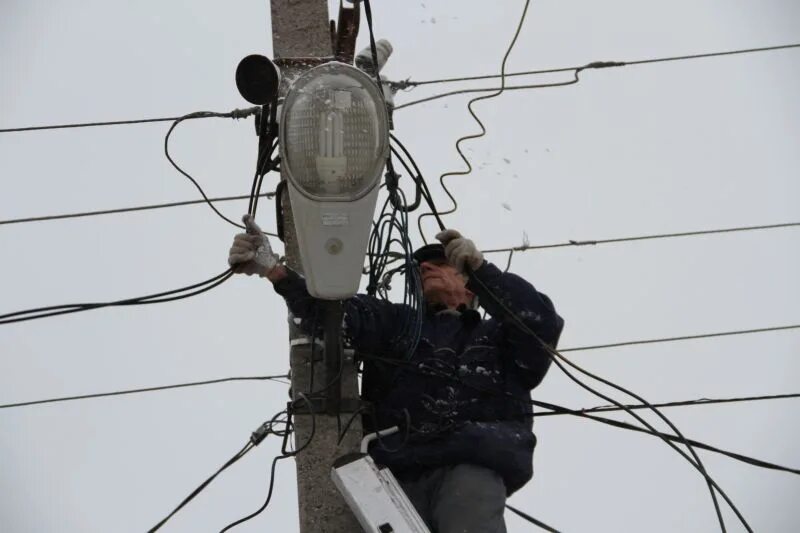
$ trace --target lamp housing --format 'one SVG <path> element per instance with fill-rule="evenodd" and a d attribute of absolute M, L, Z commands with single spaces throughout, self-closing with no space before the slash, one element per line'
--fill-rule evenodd
<path fill-rule="evenodd" d="M 359 69 L 343 63 L 331 62 L 310 69 L 296 79 L 287 93 L 281 110 L 280 131 L 281 165 L 286 174 L 300 255 L 310 294 L 319 298 L 335 300 L 349 297 L 357 293 L 381 178 L 389 148 L 389 121 L 383 97 L 375 81 Z"/>

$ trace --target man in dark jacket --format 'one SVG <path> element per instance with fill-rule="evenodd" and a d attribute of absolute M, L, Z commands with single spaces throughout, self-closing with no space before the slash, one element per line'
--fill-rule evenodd
<path fill-rule="evenodd" d="M 419 342 L 413 354 L 407 354 L 408 341 L 397 337 L 409 308 L 361 294 L 345 301 L 345 336 L 365 361 L 361 396 L 374 405 L 373 430 L 399 425 L 403 430 L 374 444 L 369 451 L 376 463 L 390 467 L 424 520 L 434 532 L 505 532 L 503 514 L 506 497 L 524 485 L 532 476 L 532 456 L 536 440 L 532 430 L 530 391 L 541 382 L 550 364 L 550 356 L 539 341 L 521 329 L 511 317 L 511 312 L 550 347 L 555 347 L 564 324 L 549 298 L 517 275 L 503 272 L 487 261 L 472 242 L 451 229 L 436 235 L 441 244 L 424 246 L 413 255 L 420 268 L 426 310 Z M 228 260 L 234 271 L 266 277 L 285 300 L 293 316 L 308 326 L 320 301 L 310 296 L 302 277 L 279 264 L 260 228 L 246 215 L 247 234 L 237 234 Z M 483 321 L 474 306 L 476 298 L 491 318 Z"/>

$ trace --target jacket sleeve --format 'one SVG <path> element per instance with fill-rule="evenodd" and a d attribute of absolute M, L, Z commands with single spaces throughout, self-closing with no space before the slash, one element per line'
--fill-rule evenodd
<path fill-rule="evenodd" d="M 343 335 L 357 350 L 369 353 L 386 353 L 390 351 L 403 320 L 404 306 L 395 304 L 365 295 L 360 294 L 344 301 L 344 323 Z M 296 324 L 305 334 L 311 334 L 312 327 L 318 330 L 322 327 L 322 318 L 320 314 L 320 300 L 310 295 L 307 289 L 305 279 L 291 269 L 287 269 L 288 276 L 274 284 L 275 291 L 284 298 Z"/>
<path fill-rule="evenodd" d="M 471 273 L 467 288 L 479 297 L 479 302 L 491 317 L 501 324 L 508 356 L 518 368 L 526 374 L 526 381 L 531 389 L 537 386 L 542 380 L 550 365 L 551 359 L 546 349 L 528 333 L 524 331 L 503 307 L 507 308 L 515 315 L 545 343 L 552 348 L 556 348 L 565 321 L 557 314 L 551 300 L 544 294 L 539 292 L 528 282 L 519 276 L 511 273 L 504 273 L 494 265 L 486 262 L 479 268 Z"/>

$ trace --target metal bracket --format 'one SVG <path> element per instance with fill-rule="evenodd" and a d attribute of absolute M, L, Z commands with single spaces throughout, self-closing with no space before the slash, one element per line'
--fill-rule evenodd
<path fill-rule="evenodd" d="M 330 25 L 332 46 L 336 60 L 348 64 L 353 64 L 355 54 L 356 38 L 358 34 L 360 25 L 360 10 L 358 2 L 354 3 L 353 7 L 345 7 L 340 0 L 338 19 L 338 23 L 331 21 Z"/>

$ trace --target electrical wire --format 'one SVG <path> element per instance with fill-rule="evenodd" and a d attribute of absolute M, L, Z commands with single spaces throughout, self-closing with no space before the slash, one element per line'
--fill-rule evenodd
<path fill-rule="evenodd" d="M 746 226 L 706 230 L 700 230 L 685 232 L 677 232 L 661 234 L 654 234 L 594 240 L 570 240 L 566 242 L 540 245 L 531 245 L 526 243 L 516 246 L 481 250 L 482 254 L 499 253 L 508 253 L 507 263 L 504 272 L 509 272 L 514 253 L 536 250 L 571 247 L 592 246 L 607 244 L 676 238 L 682 238 L 709 235 L 752 231 L 782 229 L 794 227 L 800 227 L 800 222 L 788 222 L 766 225 Z M 393 256 L 387 260 L 387 265 L 391 264 L 400 258 Z"/>
<path fill-rule="evenodd" d="M 3 220 L 0 220 L 0 225 L 47 221 L 77 218 L 122 213 L 159 209 L 201 204 L 205 204 L 207 200 L 192 200 L 188 201 L 183 201 L 139 206 L 73 213 L 54 215 L 50 215 Z M 247 200 L 251 198 L 251 195 L 240 195 L 238 196 L 233 196 L 210 198 L 210 202 L 223 202 L 239 200 Z M 263 198 L 271 198 L 275 196 L 275 192 L 269 192 L 258 195 Z"/>
<path fill-rule="evenodd" d="M 251 381 L 264 381 L 268 380 L 275 381 L 279 383 L 288 384 L 280 379 L 287 379 L 289 375 L 275 375 L 273 376 L 252 376 L 232 377 L 209 380 L 149 387 L 116 391 L 45 399 L 22 402 L 4 404 L 0 404 L 0 409 L 15 408 L 36 405 L 55 403 L 79 400 L 99 398 L 141 393 L 208 385 L 232 382 Z"/>
<path fill-rule="evenodd" d="M 800 393 L 788 393 L 783 394 L 728 398 L 719 398 L 715 399 L 703 398 L 692 400 L 685 400 L 652 404 L 656 408 L 709 405 L 716 404 L 748 402 L 770 400 L 800 398 Z M 576 415 L 580 413 L 590 413 L 618 411 L 623 409 L 612 405 L 606 405 L 572 410 L 554 411 L 542 413 L 534 413 L 532 417 L 538 417 L 569 414 Z M 625 406 L 631 410 L 647 409 L 647 406 L 639 404 Z"/>
<path fill-rule="evenodd" d="M 795 227 L 800 227 L 800 221 L 765 225 L 745 226 L 716 229 L 643 235 L 593 240 L 572 240 L 562 243 L 535 245 L 524 244 L 520 246 L 482 250 L 482 253 L 523 252 L 534 250 L 568 247 L 591 246 L 614 243 L 689 237 L 717 234 L 776 229 Z"/>
<path fill-rule="evenodd" d="M 506 503 L 505 507 L 514 513 L 522 518 L 546 531 L 553 533 L 559 533 L 559 531 L 552 527 L 540 521 L 512 506 Z"/>
<path fill-rule="evenodd" d="M 445 178 L 451 176 L 465 176 L 471 173 L 473 169 L 469 160 L 462 151 L 460 146 L 463 142 L 484 137 L 487 131 L 483 123 L 473 109 L 473 105 L 477 102 L 494 98 L 502 94 L 505 89 L 505 72 L 507 61 L 522 30 L 531 0 L 526 0 L 514 35 L 506 51 L 501 64 L 501 87 L 491 94 L 473 98 L 467 105 L 467 109 L 481 129 L 480 133 L 463 136 L 456 141 L 455 148 L 462 160 L 467 166 L 467 170 L 444 172 L 439 179 L 440 185 L 453 203 L 453 207 L 445 212 L 438 211 L 437 221 L 441 230 L 445 229 L 440 217 L 444 215 L 451 214 L 457 210 L 458 204 L 454 197 L 444 183 Z M 428 244 L 421 226 L 424 217 L 433 216 L 432 212 L 420 214 L 417 220 L 418 229 L 423 241 Z M 577 83 L 579 70 L 574 72 L 575 79 L 572 83 Z M 398 106 L 394 109 L 398 109 L 404 106 Z"/>
<path fill-rule="evenodd" d="M 628 61 L 616 61 L 594 62 L 601 64 L 611 64 L 607 66 L 625 66 L 664 62 L 681 61 L 695 59 L 762 52 L 788 49 L 800 47 L 800 43 L 783 45 L 716 52 L 638 60 Z M 406 80 L 402 82 L 391 82 L 396 88 L 403 89 L 425 85 L 469 81 L 501 78 L 500 75 L 493 74 L 491 75 L 484 75 L 438 79 L 419 81 Z M 581 67 L 565 67 L 519 72 L 506 73 L 505 78 L 512 77 L 573 71 Z"/>
<path fill-rule="evenodd" d="M 794 325 L 776 326 L 770 327 L 749 329 L 681 336 L 641 340 L 626 341 L 614 343 L 584 346 L 560 349 L 559 352 L 569 352 L 584 351 L 616 347 L 638 345 L 651 344 L 689 340 L 737 335 L 761 333 L 796 329 L 800 328 L 800 324 Z"/>
<path fill-rule="evenodd" d="M 580 73 L 584 70 L 600 67 L 593 67 L 589 64 L 575 69 L 571 69 L 574 78 L 560 82 L 542 83 L 486 88 L 463 89 L 434 95 L 395 106 L 395 111 L 405 108 L 429 102 L 451 96 L 474 93 L 499 91 L 504 92 L 509 91 L 531 89 L 539 89 L 563 87 L 576 84 L 580 82 Z"/>
<path fill-rule="evenodd" d="M 395 106 L 395 111 L 412 106 L 421 104 L 447 97 L 463 94 L 497 91 L 501 89 L 507 91 L 555 87 L 574 84 L 579 82 L 579 73 L 584 70 L 588 70 L 629 66 L 671 61 L 678 61 L 744 53 L 769 51 L 800 47 L 800 43 L 779 46 L 728 52 L 669 57 L 625 62 L 613 61 L 595 61 L 582 66 L 568 67 L 505 74 L 505 77 L 527 75 L 544 74 L 564 72 L 573 72 L 574 79 L 566 82 L 551 84 L 532 84 L 486 88 L 479 88 L 456 90 L 430 96 Z M 490 75 L 473 77 L 432 80 L 426 83 L 441 83 L 453 81 L 464 81 L 474 79 L 484 79 L 501 77 L 501 75 Z M 414 82 L 407 81 L 405 82 L 392 82 L 395 87 L 407 85 L 414 86 Z"/>
<path fill-rule="evenodd" d="M 181 119 L 185 120 L 189 119 L 210 118 L 206 116 L 188 116 L 184 115 L 177 117 L 155 118 L 100 122 L 78 123 L 54 125 L 34 126 L 12 128 L 0 129 L 0 133 L 20 132 L 29 131 L 46 130 L 91 127 L 104 126 L 125 125 L 160 122 L 171 122 Z M 240 110 L 244 112 L 249 110 Z"/>
<path fill-rule="evenodd" d="M 194 112 L 179 118 L 174 121 L 170 127 L 164 139 L 164 153 L 167 159 L 174 168 L 193 183 L 211 209 L 222 219 L 238 228 L 244 229 L 244 226 L 229 219 L 218 210 L 207 196 L 203 189 L 193 177 L 185 171 L 174 161 L 169 152 L 169 140 L 172 133 L 179 124 L 188 119 L 195 118 L 208 118 L 212 117 L 225 118 L 230 118 L 228 113 L 198 112 Z M 259 108 L 252 108 L 252 114 Z"/>
<path fill-rule="evenodd" d="M 436 376 L 459 384 L 479 392 L 517 402 L 531 405 L 553 411 L 546 413 L 530 413 L 525 417 L 533 417 L 555 415 L 572 415 L 619 428 L 643 433 L 682 443 L 681 439 L 676 436 L 636 426 L 616 420 L 602 417 L 578 410 L 568 408 L 550 403 L 534 400 L 525 401 L 507 394 L 502 394 L 497 391 L 466 382 L 462 379 L 450 373 L 439 371 L 430 367 L 422 367 L 417 364 L 395 358 L 382 357 L 370 354 L 362 354 L 363 358 L 382 362 L 404 368 L 412 372 L 427 376 Z M 692 446 L 723 455 L 745 463 L 754 466 L 796 474 L 800 474 L 800 470 L 771 463 L 759 459 L 728 451 L 694 440 L 688 439 Z M 648 406 L 638 405 L 628 407 L 633 409 L 648 408 Z M 613 407 L 619 410 L 625 409 Z"/>
<path fill-rule="evenodd" d="M 646 406 L 669 426 L 679 438 L 681 443 L 685 445 L 692 457 L 689 456 L 669 440 L 660 435 L 661 439 L 694 466 L 706 480 L 722 532 L 726 531 L 724 520 L 716 496 L 717 491 L 723 498 L 748 532 L 752 533 L 751 527 L 735 505 L 723 490 L 708 473 L 701 460 L 692 446 L 671 420 L 639 395 L 625 388 L 588 371 L 577 365 L 565 357 L 554 348 L 546 343 L 517 315 L 502 302 L 477 276 L 471 277 L 483 288 L 485 293 L 502 309 L 508 318 L 512 319 L 519 329 L 530 336 L 545 350 L 550 354 L 552 362 L 556 364 L 564 374 L 582 388 L 624 410 L 645 427 L 655 432 L 655 428 L 632 410 L 628 409 L 623 405 L 581 381 L 565 368 L 564 363 L 576 370 L 582 374 L 632 397 Z"/>
<path fill-rule="evenodd" d="M 614 66 L 627 66 L 663 62 L 678 61 L 741 54 L 796 48 L 800 47 L 800 43 L 783 45 L 688 55 L 619 62 L 604 62 L 608 63 L 614 63 Z M 159 118 L 98 122 L 52 125 L 23 127 L 0 129 L 0 133 L 72 128 L 136 124 L 159 122 L 169 122 L 177 120 L 183 117 L 167 117 Z M 408 80 L 401 82 L 391 82 L 397 89 L 433 84 L 490 79 L 495 79 L 502 76 L 496 74 L 417 81 Z M 505 78 L 512 77 L 573 71 L 582 67 L 562 67 L 558 68 L 520 72 L 504 73 Z M 206 118 L 198 116 L 189 118 Z M 512 90 L 511 86 L 507 90 Z"/>
<path fill-rule="evenodd" d="M 224 464 L 214 473 L 189 494 L 175 509 L 148 531 L 148 533 L 153 533 L 160 529 L 163 525 L 201 492 L 220 474 L 235 463 L 255 447 L 249 440 L 243 448 Z"/>
<path fill-rule="evenodd" d="M 258 509 L 252 513 L 229 524 L 222 529 L 219 533 L 224 533 L 245 522 L 248 521 L 262 513 L 269 505 L 273 493 L 275 477 L 275 469 L 278 461 L 287 458 L 295 456 L 307 448 L 313 440 L 316 430 L 316 416 L 313 407 L 313 403 L 304 393 L 298 393 L 298 399 L 290 403 L 290 409 L 288 409 L 288 420 L 287 424 L 291 426 L 292 411 L 291 407 L 301 400 L 305 402 L 312 417 L 312 425 L 310 435 L 304 444 L 299 448 L 293 451 L 289 451 L 287 447 L 288 443 L 288 431 L 284 436 L 281 450 L 281 454 L 275 457 L 272 462 L 270 470 L 270 477 L 267 496 L 263 505 Z"/>
<path fill-rule="evenodd" d="M 478 282 L 491 297 L 522 330 L 534 337 L 551 356 L 552 360 L 570 379 L 583 388 L 625 410 L 625 406 L 583 383 L 564 367 L 563 362 L 591 378 L 631 396 L 649 407 L 675 432 L 689 451 L 691 458 L 666 438 L 662 440 L 680 454 L 702 474 L 706 481 L 722 531 L 727 531 L 717 498 L 717 491 L 722 496 L 747 530 L 751 531 L 750 526 L 730 499 L 714 480 L 708 474 L 699 456 L 674 424 L 656 408 L 652 407 L 643 397 L 587 371 L 571 362 L 545 343 L 531 330 L 479 280 L 475 278 Z M 530 0 L 526 0 L 525 7 L 515 37 L 506 53 L 501 66 L 501 87 L 491 94 L 473 99 L 468 104 L 467 108 L 481 128 L 481 133 L 462 137 L 456 141 L 456 150 L 467 166 L 467 170 L 450 172 L 440 175 L 440 184 L 453 202 L 453 206 L 449 211 L 439 214 L 449 214 L 455 211 L 459 205 L 444 183 L 444 178 L 453 175 L 468 175 L 472 170 L 472 166 L 460 148 L 461 143 L 470 139 L 480 138 L 486 134 L 486 129 L 471 107 L 476 101 L 496 97 L 505 90 L 505 64 L 524 20 Z M 574 71 L 574 82 L 578 82 L 578 73 L 586 68 L 601 68 L 619 66 L 611 63 L 595 63 Z M 646 427 L 655 432 L 655 428 L 628 408 L 628 413 Z M 418 228 L 424 240 L 424 233 L 421 226 L 422 219 L 431 213 L 423 213 L 418 219 Z M 440 229 L 444 228 L 440 221 Z"/>
<path fill-rule="evenodd" d="M 223 283 L 234 274 L 231 268 L 208 280 L 190 286 L 150 295 L 109 302 L 101 302 L 57 305 L 14 312 L 0 315 L 0 325 L 43 318 L 113 306 L 139 305 L 174 301 L 203 293 Z M 222 218 L 240 228 L 244 227 L 227 219 L 213 205 L 197 181 L 177 165 L 169 153 L 169 139 L 176 126 L 185 120 L 196 118 L 243 118 L 257 112 L 259 107 L 242 110 L 235 110 L 229 113 L 203 112 L 191 113 L 175 120 L 165 136 L 164 145 L 165 156 L 176 169 L 193 183 L 200 192 L 207 204 Z M 249 212 L 254 215 L 264 174 L 275 168 L 271 156 L 277 144 L 272 136 L 267 138 L 268 151 L 262 161 L 260 153 L 251 191 Z M 275 235 L 266 231 L 266 235 Z"/>
<path fill-rule="evenodd" d="M 222 472 L 235 463 L 256 446 L 258 446 L 269 434 L 274 434 L 283 438 L 282 450 L 284 450 L 289 436 L 292 431 L 291 414 L 287 410 L 283 410 L 274 415 L 271 419 L 262 424 L 251 434 L 250 438 L 243 448 L 211 476 L 189 494 L 172 512 L 150 529 L 148 533 L 153 533 L 159 529 L 173 516 L 201 492 Z M 275 429 L 276 424 L 284 424 L 284 430 Z M 284 421 L 279 418 L 285 414 L 288 416 Z M 273 463 L 273 476 L 274 474 L 274 465 L 279 456 Z M 312 427 L 312 437 L 313 435 L 313 425 Z"/>
<path fill-rule="evenodd" d="M 666 440 L 683 444 L 684 440 L 678 436 L 649 429 L 642 428 L 631 424 L 613 419 L 598 416 L 578 410 L 574 410 L 540 401 L 531 400 L 531 404 L 540 407 L 554 411 L 546 414 L 567 414 L 577 416 L 623 429 L 644 433 Z M 800 469 L 783 466 L 722 449 L 691 439 L 685 439 L 691 446 L 727 456 L 744 463 L 762 468 L 800 475 Z M 639 406 L 635 408 L 647 408 L 647 406 Z"/>
<path fill-rule="evenodd" d="M 172 301 L 186 298 L 200 294 L 216 287 L 228 280 L 234 273 L 229 269 L 214 277 L 199 283 L 185 287 L 155 294 L 102 303 L 85 303 L 58 305 L 25 310 L 0 315 L 0 325 L 37 319 L 85 311 L 107 307 L 118 306 L 139 305 Z"/>

